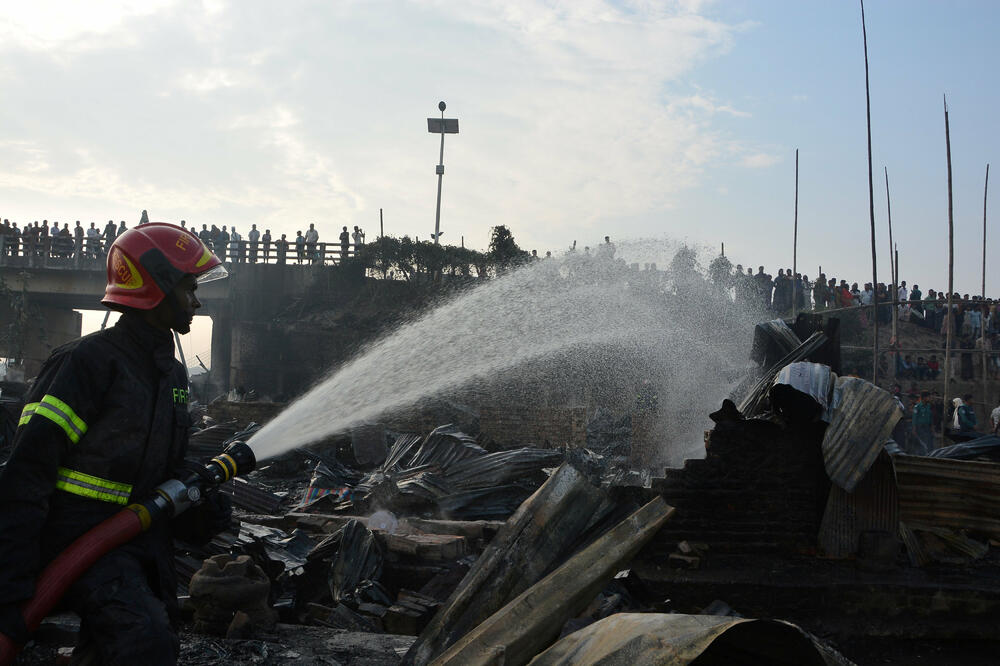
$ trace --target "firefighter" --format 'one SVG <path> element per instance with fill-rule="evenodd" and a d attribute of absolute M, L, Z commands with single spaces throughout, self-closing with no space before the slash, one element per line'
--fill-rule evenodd
<path fill-rule="evenodd" d="M 114 241 L 107 256 L 107 285 L 102 304 L 123 314 L 114 326 L 57 348 L 46 361 L 29 394 L 16 431 L 13 453 L 0 475 L 0 631 L 20 643 L 27 637 L 19 606 L 33 595 L 35 580 L 43 567 L 77 538 L 130 503 L 147 497 L 159 483 L 183 474 L 189 424 L 187 373 L 175 358 L 172 332 L 187 334 L 200 303 L 195 292 L 199 283 L 227 276 L 221 262 L 192 231 L 167 223 L 148 223 L 125 232 Z M 172 521 L 155 525 L 136 539 L 106 554 L 71 586 L 62 604 L 81 616 L 80 642 L 74 654 L 109 664 L 175 664 L 180 646 L 173 624 L 177 609 L 172 537 L 202 543 L 231 522 L 228 496 L 214 493 L 204 504 Z"/>

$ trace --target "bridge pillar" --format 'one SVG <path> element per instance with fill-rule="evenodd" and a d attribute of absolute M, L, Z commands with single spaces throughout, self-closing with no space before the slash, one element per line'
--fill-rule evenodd
<path fill-rule="evenodd" d="M 273 399 L 284 393 L 283 375 L 284 357 L 284 347 L 288 341 L 268 322 L 241 321 L 234 329 L 232 338 L 233 348 L 230 377 L 232 387 L 247 389 L 255 389 L 258 396 Z"/>
<path fill-rule="evenodd" d="M 82 329 L 82 314 L 71 309 L 54 307 L 33 306 L 24 322 L 21 337 L 24 378 L 36 377 L 44 362 L 54 349 L 80 337 Z"/>
<path fill-rule="evenodd" d="M 211 364 L 211 388 L 214 395 L 228 391 L 231 385 L 233 322 L 232 315 L 227 307 L 212 315 Z"/>

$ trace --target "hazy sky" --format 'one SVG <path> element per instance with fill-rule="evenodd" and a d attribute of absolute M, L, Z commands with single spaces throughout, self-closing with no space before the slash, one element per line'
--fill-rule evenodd
<path fill-rule="evenodd" d="M 859 6 L 854 2 L 724 0 L 535 2 L 531 0 L 386 2 L 120 1 L 46 2 L 7 3 L 0 16 L 0 77 L 5 95 L 0 110 L 0 216 L 17 221 L 137 221 L 143 208 L 156 220 L 236 225 L 243 232 L 252 223 L 291 235 L 315 221 L 324 239 L 334 240 L 343 224 L 377 234 L 380 207 L 385 211 L 386 232 L 428 238 L 433 231 L 438 137 L 427 132 L 426 121 L 443 98 L 462 133 L 446 137 L 442 226 L 445 242 L 485 248 L 492 225 L 507 224 L 523 248 L 560 251 L 573 241 L 594 245 L 604 234 L 620 239 L 667 236 L 714 248 L 724 241 L 734 263 L 792 266 L 794 150 L 800 148 L 799 267 L 813 277 L 820 263 L 829 275 L 862 282 L 871 277 L 865 132 L 864 70 Z M 996 127 L 999 2 L 934 2 L 870 0 L 868 15 L 880 276 L 889 277 L 883 165 L 889 169 L 895 231 L 904 278 L 926 287 L 946 288 L 947 206 L 942 94 L 949 94 L 955 191 L 957 290 L 979 291 L 984 165 L 1000 154 Z M 988 292 L 1000 293 L 1000 267 L 988 272 Z"/>

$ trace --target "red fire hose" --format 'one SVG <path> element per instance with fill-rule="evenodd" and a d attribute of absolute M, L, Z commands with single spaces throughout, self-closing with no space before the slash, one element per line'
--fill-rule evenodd
<path fill-rule="evenodd" d="M 252 450 L 243 442 L 237 441 L 230 445 L 224 453 L 212 459 L 206 466 L 207 474 L 194 475 L 183 481 L 171 480 L 161 484 L 151 498 L 140 504 L 132 504 L 99 524 L 78 538 L 43 570 L 36 584 L 34 596 L 21 607 L 22 614 L 29 634 L 36 630 L 44 618 L 60 600 L 70 586 L 102 556 L 133 539 L 157 520 L 179 514 L 200 500 L 204 486 L 216 486 L 239 474 L 252 471 L 256 463 Z M 0 666 L 10 666 L 22 647 L 0 632 Z"/>
<path fill-rule="evenodd" d="M 22 614 L 29 633 L 34 632 L 47 614 L 58 602 L 76 579 L 90 568 L 101 556 L 134 538 L 143 530 L 142 522 L 137 512 L 127 508 L 107 519 L 80 537 L 46 567 L 38 580 L 34 597 L 22 606 Z M 7 666 L 12 663 L 21 647 L 5 635 L 0 634 L 0 665 Z"/>

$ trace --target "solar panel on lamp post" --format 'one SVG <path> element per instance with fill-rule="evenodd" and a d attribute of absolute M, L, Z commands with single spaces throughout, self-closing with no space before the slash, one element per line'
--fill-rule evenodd
<path fill-rule="evenodd" d="M 458 119 L 448 118 L 444 118 L 444 112 L 446 108 L 445 102 L 441 101 L 438 106 L 441 113 L 441 118 L 428 118 L 428 131 L 431 133 L 437 133 L 441 134 L 439 163 L 436 167 L 436 171 L 438 178 L 437 199 L 434 238 L 435 244 L 439 244 L 441 232 L 440 231 L 440 217 L 442 182 L 444 171 L 443 159 L 444 139 L 444 135 L 451 133 L 457 134 L 459 132 Z"/>

